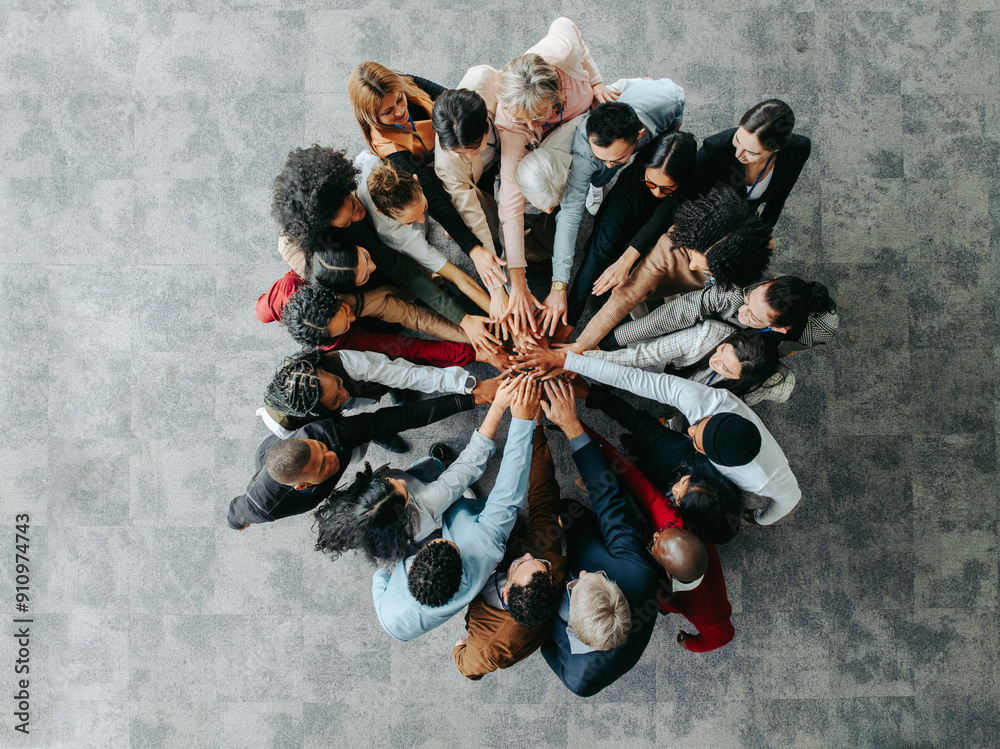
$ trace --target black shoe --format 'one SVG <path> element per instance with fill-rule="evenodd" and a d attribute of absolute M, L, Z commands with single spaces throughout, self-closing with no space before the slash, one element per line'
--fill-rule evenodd
<path fill-rule="evenodd" d="M 406 440 L 396 434 L 391 440 L 387 442 L 382 440 L 373 440 L 373 443 L 391 453 L 400 454 L 408 452 L 410 447 Z"/>
<path fill-rule="evenodd" d="M 429 453 L 431 457 L 436 459 L 442 463 L 447 468 L 457 457 L 453 450 L 444 443 L 439 442 L 434 444 L 430 449 Z"/>

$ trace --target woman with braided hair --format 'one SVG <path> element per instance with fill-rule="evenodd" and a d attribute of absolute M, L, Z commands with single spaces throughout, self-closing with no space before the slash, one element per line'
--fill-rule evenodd
<path fill-rule="evenodd" d="M 311 350 L 287 357 L 277 371 L 265 394 L 261 418 L 275 431 L 268 419 L 289 432 L 315 420 L 336 416 L 340 409 L 372 404 L 391 390 L 402 389 L 428 393 L 438 392 L 471 394 L 481 402 L 490 401 L 498 383 L 496 378 L 479 382 L 463 368 L 455 366 L 445 368 L 417 365 L 400 358 L 393 359 L 379 353 L 346 350 L 329 352 Z"/>

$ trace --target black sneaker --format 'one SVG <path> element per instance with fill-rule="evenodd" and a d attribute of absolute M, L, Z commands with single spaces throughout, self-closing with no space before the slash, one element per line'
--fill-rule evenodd
<path fill-rule="evenodd" d="M 454 451 L 444 443 L 439 442 L 434 444 L 430 449 L 429 453 L 431 457 L 437 459 L 447 468 L 457 457 Z"/>
<path fill-rule="evenodd" d="M 408 452 L 410 447 L 406 440 L 396 434 L 390 441 L 377 440 L 372 440 L 373 443 L 391 453 L 400 454 Z"/>

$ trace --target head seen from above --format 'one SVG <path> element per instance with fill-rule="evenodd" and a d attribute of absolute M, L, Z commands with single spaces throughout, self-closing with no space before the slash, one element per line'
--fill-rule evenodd
<path fill-rule="evenodd" d="M 489 112 L 484 98 L 474 91 L 463 89 L 453 89 L 444 92 L 435 100 L 432 113 L 432 123 L 438 142 L 444 150 L 458 155 L 468 162 L 486 146 L 489 126 Z"/>
<path fill-rule="evenodd" d="M 417 177 L 404 169 L 389 161 L 383 160 L 379 165 L 374 167 L 367 177 L 367 188 L 378 211 L 401 224 L 423 223 L 428 209 L 428 203 L 421 188 Z"/>
<path fill-rule="evenodd" d="M 342 211 L 354 191 L 357 172 L 343 151 L 315 145 L 307 149 L 295 149 L 289 153 L 286 162 L 274 183 L 272 209 L 272 215 L 279 225 L 281 233 L 308 254 L 311 250 L 314 239 L 324 231 Z"/>
<path fill-rule="evenodd" d="M 353 309 L 336 294 L 329 290 L 314 283 L 302 288 L 291 297 L 282 310 L 281 322 L 286 325 L 294 340 L 306 347 L 319 347 L 332 345 L 335 338 L 346 333 L 356 318 Z"/>
<path fill-rule="evenodd" d="M 673 225 L 667 234 L 674 248 L 687 250 L 690 268 L 710 274 L 719 288 L 726 289 L 748 285 L 758 281 L 768 266 L 773 252 L 773 241 L 770 227 L 756 215 L 751 207 L 728 186 L 715 186 L 705 195 L 686 202 L 677 209 Z"/>
<path fill-rule="evenodd" d="M 792 276 L 782 276 L 756 287 L 747 294 L 743 305 L 739 308 L 738 317 L 740 323 L 752 328 L 761 329 L 769 328 L 777 332 L 787 334 L 802 326 L 810 315 L 832 312 L 836 309 L 827 289 L 824 285 L 817 282 L 807 282 Z"/>
<path fill-rule="evenodd" d="M 692 439 L 695 449 L 717 465 L 732 467 L 745 465 L 755 459 L 759 453 L 762 442 L 760 431 L 753 422 L 735 413 L 724 412 L 708 417 L 704 417 L 690 426 L 687 433 Z"/>
<path fill-rule="evenodd" d="M 556 68 L 545 61 L 540 55 L 528 53 L 511 60 L 501 71 L 497 95 L 498 102 L 506 111 L 511 122 L 515 124 L 526 124 L 531 128 L 546 121 L 561 101 L 559 76 Z"/>
<path fill-rule="evenodd" d="M 393 565 L 413 550 L 413 543 L 407 509 L 409 494 L 404 480 L 388 476 L 388 465 L 373 472 L 370 464 L 366 462 L 364 471 L 358 473 L 355 481 L 348 487 L 333 493 L 314 513 L 318 534 L 315 548 L 336 559 L 342 553 L 352 549 L 360 550 L 370 561 L 386 565 Z"/>
<path fill-rule="evenodd" d="M 526 553 L 512 562 L 507 572 L 507 583 L 502 592 L 503 599 L 512 618 L 516 623 L 526 626 L 534 626 L 543 623 L 552 617 L 559 604 L 562 593 L 561 588 L 555 585 L 551 570 L 551 565 L 547 560 L 537 559 Z"/>
<path fill-rule="evenodd" d="M 320 364 L 323 351 L 305 351 L 284 360 L 267 389 L 264 399 L 266 405 L 282 413 L 298 417 L 319 418 L 333 414 L 351 397 L 340 377 L 324 370 Z"/>
<path fill-rule="evenodd" d="M 369 147 L 374 151 L 371 135 L 372 131 L 380 131 L 392 128 L 409 128 L 408 97 L 420 97 L 421 92 L 411 79 L 376 62 L 365 61 L 355 67 L 348 78 L 348 90 L 351 107 Z"/>
<path fill-rule="evenodd" d="M 462 575 L 462 561 L 460 552 L 456 544 L 449 540 L 442 538 L 431 542 L 417 553 L 407 574 L 408 589 L 418 603 L 430 607 L 439 607 L 448 603 L 460 589 Z"/>
<path fill-rule="evenodd" d="M 662 198 L 669 196 L 686 197 L 693 186 L 696 168 L 697 142 L 692 134 L 667 130 L 661 133 L 651 140 L 637 155 L 637 162 L 643 170 L 642 177 L 645 184 L 655 197 Z"/>
<path fill-rule="evenodd" d="M 632 624 L 630 608 L 624 594 L 619 587 L 602 573 L 581 571 L 579 578 L 571 583 L 569 623 L 578 639 L 595 650 L 606 651 L 620 646 L 628 639 Z"/>
<path fill-rule="evenodd" d="M 586 123 L 586 133 L 594 157 L 603 162 L 604 166 L 609 169 L 625 164 L 633 155 L 637 141 L 645 132 L 639 117 L 631 106 L 623 102 L 616 101 L 601 103 L 588 115 Z"/>
<path fill-rule="evenodd" d="M 760 103 L 752 107 L 740 118 L 739 125 L 733 139 L 737 159 L 742 163 L 750 165 L 763 164 L 777 151 L 787 145 L 794 129 L 795 119 L 792 109 L 782 100 L 772 99 Z"/>
<path fill-rule="evenodd" d="M 321 484 L 337 474 L 340 468 L 340 462 L 336 452 L 319 440 L 311 439 L 292 438 L 278 442 L 269 449 L 265 457 L 265 467 L 269 475 L 277 482 L 301 490 Z"/>
<path fill-rule="evenodd" d="M 649 547 L 650 552 L 670 578 L 685 583 L 693 582 L 704 576 L 707 570 L 709 560 L 707 551 L 704 545 L 695 534 L 688 530 L 669 527 L 656 532 Z"/>
<path fill-rule="evenodd" d="M 342 293 L 364 285 L 377 267 L 366 249 L 349 243 L 342 243 L 331 238 L 328 234 L 315 242 L 309 269 L 309 281 L 320 285 L 335 292 Z"/>

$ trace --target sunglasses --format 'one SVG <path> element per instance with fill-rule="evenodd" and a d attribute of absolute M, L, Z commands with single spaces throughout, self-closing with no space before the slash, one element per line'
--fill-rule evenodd
<path fill-rule="evenodd" d="M 646 187 L 664 196 L 672 195 L 677 192 L 678 187 L 668 187 L 654 183 L 647 179 L 642 180 Z"/>

